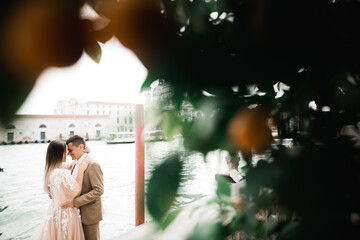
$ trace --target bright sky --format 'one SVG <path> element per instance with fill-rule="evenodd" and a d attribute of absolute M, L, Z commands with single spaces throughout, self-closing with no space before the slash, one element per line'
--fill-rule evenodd
<path fill-rule="evenodd" d="M 88 101 L 119 102 L 134 103 L 143 103 L 143 98 L 140 94 L 140 88 L 147 75 L 147 70 L 132 52 L 121 45 L 117 39 L 113 38 L 105 44 L 101 44 L 102 50 L 102 57 L 99 65 L 89 58 L 85 53 L 83 55 L 75 65 L 64 68 L 51 68 L 44 71 L 40 76 L 31 92 L 21 108 L 19 109 L 18 114 L 53 114 L 58 100 L 69 100 L 74 97 L 81 103 Z"/>

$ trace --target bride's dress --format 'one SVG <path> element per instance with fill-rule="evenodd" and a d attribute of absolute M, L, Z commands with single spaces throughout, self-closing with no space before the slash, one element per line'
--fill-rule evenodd
<path fill-rule="evenodd" d="M 80 210 L 74 207 L 70 208 L 62 208 L 61 205 L 73 199 L 79 191 L 79 185 L 72 177 L 69 170 L 65 169 L 55 169 L 51 174 L 49 180 L 50 193 L 52 197 L 52 202 L 48 209 L 46 217 L 39 234 L 38 239 L 55 240 L 81 240 L 85 239 L 84 237 L 80 214 Z"/>

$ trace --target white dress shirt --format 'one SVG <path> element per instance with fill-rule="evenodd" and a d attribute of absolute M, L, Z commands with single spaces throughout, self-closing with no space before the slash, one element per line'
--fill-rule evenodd
<path fill-rule="evenodd" d="M 77 160 L 75 160 L 75 165 L 73 169 L 72 174 L 73 178 L 76 180 L 78 173 L 79 168 L 79 164 L 84 160 L 87 155 L 87 153 L 85 153 Z"/>

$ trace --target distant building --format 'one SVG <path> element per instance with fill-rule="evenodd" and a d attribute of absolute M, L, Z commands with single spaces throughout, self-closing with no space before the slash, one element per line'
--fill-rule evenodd
<path fill-rule="evenodd" d="M 79 103 L 74 97 L 68 101 L 64 100 L 57 102 L 57 106 L 55 110 L 56 115 L 82 115 L 88 116 L 92 115 L 101 116 L 109 116 L 109 117 L 113 123 L 113 132 L 128 131 L 133 132 L 135 129 L 135 118 L 136 104 L 127 103 L 105 102 L 90 101 L 83 103 Z"/>
<path fill-rule="evenodd" d="M 16 115 L 14 120 L 9 124 L 0 130 L 0 143 L 14 143 L 37 142 L 45 142 L 57 139 L 61 139 L 65 140 L 75 134 L 82 136 L 87 139 L 93 140 L 94 139 L 100 139 L 109 134 L 112 130 L 112 122 L 109 116 L 98 116 L 90 115 L 92 116 L 70 115 Z"/>
<path fill-rule="evenodd" d="M 0 143 L 38 142 L 45 142 L 57 139 L 66 139 L 75 134 L 81 135 L 85 138 L 90 140 L 107 138 L 111 132 L 131 132 L 135 131 L 135 118 L 136 104 L 126 103 L 104 102 L 89 101 L 84 103 L 79 103 L 74 97 L 68 101 L 65 100 L 57 102 L 57 106 L 54 111 L 54 115 L 16 115 L 12 123 L 4 127 L 0 127 Z"/>

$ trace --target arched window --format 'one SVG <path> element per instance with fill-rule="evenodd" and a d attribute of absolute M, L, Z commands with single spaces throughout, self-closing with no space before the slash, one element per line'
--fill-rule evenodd
<path fill-rule="evenodd" d="M 101 127 L 101 124 L 98 123 L 94 126 L 97 127 Z"/>
<path fill-rule="evenodd" d="M 71 124 L 67 127 L 71 128 L 75 128 L 75 125 L 73 124 Z"/>
<path fill-rule="evenodd" d="M 48 127 L 44 124 L 42 124 L 38 127 L 41 128 L 46 128 Z"/>
<path fill-rule="evenodd" d="M 12 124 L 10 124 L 6 126 L 6 129 L 16 129 L 16 127 Z"/>

